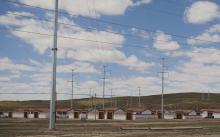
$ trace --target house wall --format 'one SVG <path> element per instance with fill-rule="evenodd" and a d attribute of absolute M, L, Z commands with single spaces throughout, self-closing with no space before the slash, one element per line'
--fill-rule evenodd
<path fill-rule="evenodd" d="M 12 117 L 15 118 L 24 118 L 24 112 L 13 112 Z"/>
<path fill-rule="evenodd" d="M 165 114 L 164 117 L 164 119 L 175 119 L 175 114 Z"/>
<path fill-rule="evenodd" d="M 203 118 L 207 117 L 208 116 L 208 112 L 207 111 L 203 111 L 201 114 Z"/>
<path fill-rule="evenodd" d="M 95 111 L 91 111 L 93 112 L 89 112 L 87 116 L 87 119 L 91 120 L 95 120 Z M 96 111 L 96 120 L 98 120 L 98 111 Z"/>
<path fill-rule="evenodd" d="M 124 113 L 125 114 L 121 114 L 117 113 L 119 114 L 115 113 L 113 117 L 114 120 L 126 120 L 126 114 Z"/>
<path fill-rule="evenodd" d="M 138 114 L 140 115 L 135 115 L 135 119 L 133 120 L 145 120 L 154 119 L 158 119 L 157 115 L 154 115 L 150 114 L 151 115 L 144 114 Z"/>
<path fill-rule="evenodd" d="M 214 112 L 213 114 L 214 118 L 220 118 L 220 113 L 218 113 Z"/>
<path fill-rule="evenodd" d="M 28 116 L 28 118 L 34 118 L 34 113 L 29 113 Z"/>
<path fill-rule="evenodd" d="M 49 118 L 49 113 L 45 112 L 40 112 L 39 114 L 39 118 Z"/>
<path fill-rule="evenodd" d="M 67 114 L 69 119 L 74 119 L 74 112 L 68 112 L 68 114 Z"/>
<path fill-rule="evenodd" d="M 8 115 L 8 112 L 3 112 L 2 116 L 4 117 L 8 117 L 9 113 Z"/>

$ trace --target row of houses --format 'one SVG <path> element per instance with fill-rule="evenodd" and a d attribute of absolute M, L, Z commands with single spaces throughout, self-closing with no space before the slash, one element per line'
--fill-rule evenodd
<path fill-rule="evenodd" d="M 125 110 L 123 110 L 119 108 L 108 108 L 104 109 L 98 109 L 100 110 L 92 109 L 57 109 L 56 112 L 56 117 L 58 118 L 62 118 L 80 120 L 78 119 L 85 120 L 141 120 L 156 119 L 160 119 L 161 117 L 161 111 L 155 109 L 155 110 L 140 108 L 129 108 Z M 164 113 L 164 119 L 194 119 L 213 118 L 220 118 L 220 109 L 203 109 L 199 111 L 191 110 L 186 110 L 180 109 L 182 110 L 165 110 Z M 17 109 L 13 111 L 0 111 L 0 118 L 49 118 L 49 109 L 42 108 L 36 109 L 30 108 L 28 109 Z"/>

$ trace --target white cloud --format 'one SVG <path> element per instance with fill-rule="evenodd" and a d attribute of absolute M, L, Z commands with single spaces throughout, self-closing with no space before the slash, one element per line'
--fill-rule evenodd
<path fill-rule="evenodd" d="M 199 1 L 195 2 L 189 7 L 185 10 L 185 20 L 190 23 L 196 24 L 200 24 L 208 22 L 220 17 L 220 12 L 219 7 L 216 3 L 208 1 Z"/>
<path fill-rule="evenodd" d="M 75 59 L 81 61 L 98 62 L 116 63 L 120 65 L 128 67 L 129 69 L 138 70 L 142 71 L 148 68 L 153 66 L 155 64 L 149 64 L 142 61 L 137 58 L 136 56 L 132 55 L 127 57 L 124 53 L 116 49 L 109 50 L 107 49 L 86 49 L 88 50 L 82 49 L 84 50 L 70 51 L 68 52 L 67 57 Z"/>
<path fill-rule="evenodd" d="M 101 62 L 105 61 L 111 63 L 116 63 L 127 67 L 130 69 L 143 70 L 153 65 L 152 64 L 148 64 L 140 60 L 134 55 L 126 56 L 122 51 L 118 50 L 123 44 L 125 39 L 123 35 L 115 34 L 103 31 L 97 31 L 95 30 L 91 31 L 87 31 L 82 28 L 75 28 L 67 26 L 60 25 L 59 30 L 59 35 L 71 37 L 79 39 L 83 39 L 81 40 L 72 39 L 66 38 L 58 38 L 58 58 L 67 58 L 75 59 L 80 61 Z M 35 20 L 23 18 L 19 18 L 14 15 L 8 14 L 0 16 L 0 20 L 5 20 L 1 23 L 10 27 L 17 27 L 18 30 L 33 31 L 39 33 L 52 34 L 52 24 L 50 23 L 37 21 Z M 52 42 L 52 37 L 34 35 L 27 33 L 16 31 L 11 30 L 12 34 L 22 39 L 26 42 L 30 44 L 41 54 L 45 53 L 47 49 L 51 48 Z M 71 24 L 75 24 L 72 21 L 64 17 L 60 17 L 61 22 L 67 22 Z M 111 44 L 92 42 L 90 41 L 95 41 L 108 42 L 113 44 Z M 83 40 L 87 39 L 88 41 Z M 29 13 L 24 13 L 27 14 Z M 94 70 L 89 70 L 92 71 Z"/>
<path fill-rule="evenodd" d="M 187 39 L 187 42 L 191 45 L 195 46 L 204 45 L 218 43 L 220 43 L 220 24 L 217 24 L 210 27 L 210 28 L 204 31 L 204 32 L 197 36 L 193 36 Z"/>
<path fill-rule="evenodd" d="M 98 17 L 99 17 L 102 15 L 123 15 L 128 8 L 134 6 L 138 6 L 142 4 L 148 4 L 152 1 L 150 0 L 139 0 L 135 1 L 131 0 L 88 0 L 64 0 L 66 1 L 59 2 L 59 9 L 68 12 L 69 14 L 76 15 Z M 46 0 L 48 1 L 42 0 L 19 0 L 23 3 L 44 8 L 54 9 L 54 1 L 52 0 Z"/>
<path fill-rule="evenodd" d="M 35 67 L 24 64 L 21 64 L 15 63 L 11 60 L 9 58 L 5 57 L 6 58 L 0 58 L 0 69 L 1 71 L 8 70 L 13 72 L 14 71 L 35 71 L 36 69 Z"/>
<path fill-rule="evenodd" d="M 180 48 L 180 45 L 175 41 L 173 41 L 171 36 L 167 35 L 166 34 L 162 32 L 158 32 L 158 34 L 157 32 L 154 38 L 154 45 L 153 43 L 154 48 L 155 48 L 162 51 L 165 50 L 171 51 L 176 50 Z"/>
<path fill-rule="evenodd" d="M 189 58 L 185 60 L 180 62 L 173 71 L 170 71 L 169 76 L 169 81 L 170 85 L 168 86 L 168 90 L 175 92 L 200 92 L 203 90 L 209 90 L 217 92 L 220 92 L 216 90 L 219 88 L 218 84 L 220 81 L 220 70 L 219 72 L 220 64 L 220 51 L 219 49 L 211 48 L 193 48 L 193 50 L 191 51 L 178 51 L 174 52 L 171 56 L 176 57 L 185 57 Z"/>

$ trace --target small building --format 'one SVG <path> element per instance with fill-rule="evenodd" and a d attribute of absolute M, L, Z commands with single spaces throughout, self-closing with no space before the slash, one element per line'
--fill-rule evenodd
<path fill-rule="evenodd" d="M 201 119 L 202 117 L 203 116 L 199 114 L 201 113 L 194 110 L 186 109 L 178 109 L 180 110 L 175 110 L 176 117 L 174 118 L 177 119 Z"/>
<path fill-rule="evenodd" d="M 63 109 L 60 108 L 58 109 L 56 109 L 56 117 L 59 118 L 68 118 L 67 112 L 71 109 L 67 108 L 61 108 Z"/>
<path fill-rule="evenodd" d="M 117 120 L 126 120 L 126 112 L 121 109 L 118 109 L 114 111 L 114 118 L 112 119 Z"/>
<path fill-rule="evenodd" d="M 220 109 L 202 109 L 201 112 L 202 117 L 205 118 L 220 118 Z"/>
<path fill-rule="evenodd" d="M 0 118 L 12 118 L 13 116 L 13 111 L 9 110 L 11 111 L 7 110 L 4 110 L 6 111 L 0 111 Z"/>
<path fill-rule="evenodd" d="M 136 115 L 141 115 L 142 113 L 142 111 L 143 113 L 145 109 L 143 108 L 128 108 L 126 111 L 126 120 L 136 120 Z"/>
<path fill-rule="evenodd" d="M 135 116 L 135 120 L 144 120 L 157 119 L 158 118 L 157 115 L 156 115 L 151 111 L 153 110 L 147 109 L 145 110 L 139 114 L 136 114 Z"/>
<path fill-rule="evenodd" d="M 70 109 L 68 110 L 67 111 L 67 117 L 70 119 L 79 120 L 83 120 L 87 119 L 88 111 L 87 109 Z"/>

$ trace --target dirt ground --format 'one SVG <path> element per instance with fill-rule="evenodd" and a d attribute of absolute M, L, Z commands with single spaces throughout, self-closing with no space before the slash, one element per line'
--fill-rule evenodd
<path fill-rule="evenodd" d="M 165 120 L 143 121 L 87 121 L 65 120 L 58 120 L 56 124 L 56 131 L 48 131 L 48 119 L 0 119 L 0 137 L 12 137 L 16 136 L 23 137 L 53 137 L 57 136 L 66 137 L 220 137 L 220 120 Z M 202 127 L 202 129 L 189 129 L 175 130 L 171 129 L 161 130 L 121 130 L 121 127 L 134 128 L 153 128 L 157 127 L 161 128 L 168 127 Z"/>

